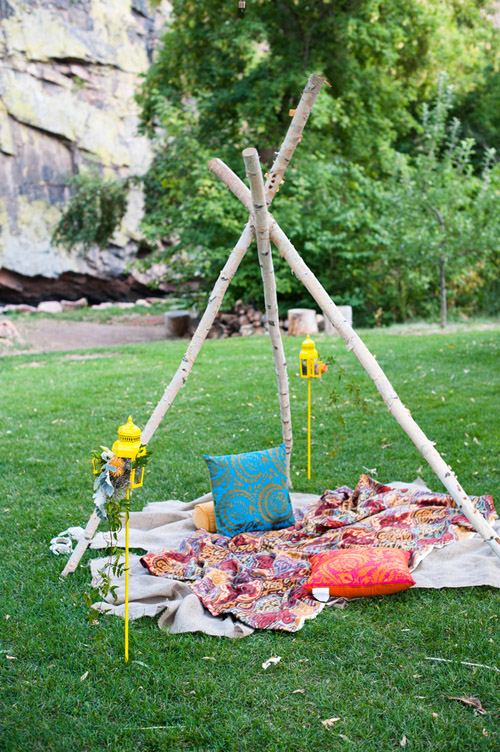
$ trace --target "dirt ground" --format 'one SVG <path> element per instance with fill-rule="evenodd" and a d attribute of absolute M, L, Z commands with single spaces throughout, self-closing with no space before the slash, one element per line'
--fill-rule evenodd
<path fill-rule="evenodd" d="M 11 339 L 0 339 L 0 355 L 28 353 L 36 353 L 96 348 L 163 340 L 164 336 L 163 316 L 136 317 L 124 323 L 103 324 L 83 321 L 76 322 L 54 318 L 34 318 L 18 319 L 14 325 L 19 336 L 19 340 Z"/>

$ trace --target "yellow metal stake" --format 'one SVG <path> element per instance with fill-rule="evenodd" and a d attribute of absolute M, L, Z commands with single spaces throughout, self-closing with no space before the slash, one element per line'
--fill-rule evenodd
<path fill-rule="evenodd" d="M 304 340 L 299 357 L 300 367 L 300 376 L 308 380 L 308 416 L 307 420 L 308 424 L 307 430 L 308 438 L 308 457 L 307 478 L 311 479 L 311 378 L 320 378 L 327 370 L 327 366 L 320 359 L 314 343 L 308 334 L 306 340 Z"/>
<path fill-rule="evenodd" d="M 127 490 L 126 501 L 126 513 L 125 536 L 125 626 L 124 641 L 125 663 L 128 663 L 129 657 L 129 497 L 129 490 Z"/>
<path fill-rule="evenodd" d="M 309 480 L 311 476 L 311 380 L 309 377 L 308 382 L 308 477 Z"/>
<path fill-rule="evenodd" d="M 130 482 L 126 492 L 125 521 L 125 624 L 124 644 L 125 664 L 129 659 L 129 528 L 130 506 L 130 490 L 142 486 L 144 474 L 144 466 L 137 468 L 133 467 L 130 473 Z M 118 429 L 118 440 L 113 445 L 112 450 L 115 456 L 129 459 L 132 463 L 145 454 L 147 449 L 141 443 L 141 429 L 133 423 L 132 417 L 129 417 L 127 423 Z"/>

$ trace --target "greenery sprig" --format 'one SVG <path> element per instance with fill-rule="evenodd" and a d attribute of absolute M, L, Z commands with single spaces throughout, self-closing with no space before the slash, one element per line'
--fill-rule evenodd
<path fill-rule="evenodd" d="M 74 194 L 65 206 L 61 217 L 52 235 L 52 242 L 70 251 L 76 247 L 85 255 L 93 245 L 101 249 L 108 246 L 114 233 L 119 227 L 127 209 L 127 197 L 131 179 L 105 180 L 95 172 L 84 173 L 72 177 L 68 183 L 75 189 Z"/>

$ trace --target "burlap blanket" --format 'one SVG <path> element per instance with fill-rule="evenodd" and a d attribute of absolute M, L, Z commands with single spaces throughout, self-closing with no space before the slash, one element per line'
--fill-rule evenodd
<path fill-rule="evenodd" d="M 169 627 L 171 632 L 202 631 L 209 634 L 242 637 L 252 633 L 253 627 L 241 621 L 238 609 L 227 609 L 240 618 L 236 619 L 231 615 L 213 616 L 203 606 L 199 596 L 195 593 L 189 581 L 153 576 L 141 565 L 139 556 L 131 554 L 130 587 L 130 619 L 160 614 L 159 627 Z M 435 525 L 433 535 L 414 558 L 418 566 L 411 572 L 417 586 L 434 588 L 485 585 L 500 587 L 500 562 L 478 535 L 471 534 L 466 525 L 458 526 L 451 538 L 448 529 L 437 541 Z M 131 547 L 148 551 L 177 550 L 184 540 L 202 540 L 204 533 L 195 533 L 191 518 L 194 505 L 208 499 L 208 495 L 188 504 L 172 501 L 149 504 L 141 512 L 131 513 Z M 367 503 L 373 507 L 362 510 L 344 509 L 347 519 L 326 531 L 330 545 L 335 537 L 351 535 L 353 530 L 362 531 L 367 519 L 381 513 L 379 529 L 383 536 L 391 535 L 388 524 L 384 524 L 384 510 L 375 510 L 367 494 Z M 306 515 L 312 536 L 310 540 L 303 540 L 304 551 L 318 535 L 314 528 L 319 521 L 323 527 L 329 503 L 332 511 L 336 503 L 331 499 L 318 510 L 318 496 L 292 493 L 292 501 L 298 521 L 304 517 L 303 509 L 315 501 L 314 507 Z M 101 610 L 123 615 L 124 589 L 123 577 L 116 580 L 116 601 L 98 604 Z M 309 619 L 320 611 L 324 604 L 307 603 L 306 613 L 298 616 L 297 629 L 303 622 L 302 615 Z M 98 578 L 98 571 L 106 564 L 104 559 L 93 560 L 91 565 L 95 584 Z M 99 533 L 93 541 L 92 548 L 106 547 L 105 534 Z M 429 514 L 420 512 L 419 525 L 423 525 L 429 537 Z M 407 548 L 417 550 L 413 542 L 408 539 L 408 532 L 401 534 L 407 538 Z M 414 484 L 390 484 L 393 488 L 399 485 L 410 489 L 415 488 Z M 397 503 L 389 513 L 392 517 L 395 509 L 404 516 Z M 418 491 L 429 491 L 422 485 L 416 487 Z M 438 549 L 432 546 L 450 544 Z M 433 494 L 432 499 L 445 495 Z M 365 545 L 370 544 L 364 533 Z M 408 531 L 408 525 L 399 528 Z M 393 495 L 393 502 L 400 498 Z"/>

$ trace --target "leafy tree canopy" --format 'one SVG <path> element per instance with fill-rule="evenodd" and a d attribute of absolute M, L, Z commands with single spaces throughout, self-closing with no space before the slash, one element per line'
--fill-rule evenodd
<path fill-rule="evenodd" d="M 272 211 L 325 286 L 340 302 L 353 303 L 369 311 L 381 282 L 372 281 L 385 273 L 381 257 L 389 237 L 380 219 L 377 177 L 392 173 L 395 155 L 393 145 L 408 140 L 419 126 L 415 117 L 420 102 L 430 95 L 439 70 L 446 67 L 452 80 L 459 80 L 465 92 L 472 90 L 477 73 L 497 52 L 497 40 L 485 2 L 442 0 L 426 3 L 419 0 L 361 0 L 346 2 L 298 0 L 249 0 L 245 14 L 238 14 L 236 0 L 173 0 L 173 19 L 139 94 L 143 129 L 155 142 L 155 160 L 146 178 L 146 215 L 143 228 L 149 243 L 167 258 L 179 280 L 200 277 L 202 291 L 209 290 L 238 235 L 247 213 L 206 168 L 207 161 L 216 155 L 243 176 L 242 148 L 256 145 L 265 166 L 269 166 L 289 124 L 289 109 L 295 106 L 310 72 L 324 76 L 332 86 L 321 93 Z M 254 253 L 250 252 L 230 289 L 234 297 L 261 299 L 259 275 Z M 281 301 L 298 303 L 305 292 L 277 259 L 276 272 Z"/>

